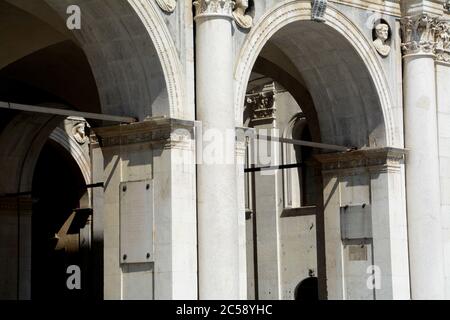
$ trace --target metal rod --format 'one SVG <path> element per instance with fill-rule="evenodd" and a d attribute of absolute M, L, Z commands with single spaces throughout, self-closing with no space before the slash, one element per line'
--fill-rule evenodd
<path fill-rule="evenodd" d="M 310 147 L 315 148 L 325 149 L 339 151 L 348 151 L 355 150 L 355 148 L 353 147 L 348 147 L 328 144 L 312 142 L 310 141 L 299 140 L 286 138 L 256 134 L 256 138 L 259 139 L 270 141 L 274 141 L 291 144 Z"/>
<path fill-rule="evenodd" d="M 73 116 L 82 117 L 88 119 L 101 120 L 114 122 L 125 123 L 132 123 L 138 121 L 132 117 L 128 117 L 111 115 L 95 113 L 75 111 L 76 110 L 62 109 L 54 108 L 37 106 L 20 104 L 5 102 L 0 102 L 0 108 L 13 110 L 17 110 L 38 113 L 52 114 L 56 115 L 69 116 Z"/>
<path fill-rule="evenodd" d="M 257 167 L 245 168 L 244 171 L 246 173 L 256 172 L 263 171 L 274 170 L 281 169 L 281 170 L 293 168 L 298 168 L 303 166 L 303 164 L 299 163 L 294 163 L 296 164 L 279 165 L 275 166 Z"/>

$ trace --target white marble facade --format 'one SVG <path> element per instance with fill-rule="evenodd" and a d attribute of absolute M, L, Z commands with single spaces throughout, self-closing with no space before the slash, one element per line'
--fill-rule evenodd
<path fill-rule="evenodd" d="M 319 299 L 450 299 L 450 129 L 450 13 L 444 0 L 117 0 L 110 6 L 99 0 L 40 0 L 41 7 L 9 0 L 0 0 L 0 8 L 46 21 L 45 33 L 35 35 L 35 42 L 26 44 L 24 34 L 11 28 L 0 31 L 17 39 L 19 44 L 0 57 L 0 74 L 19 71 L 6 67 L 37 51 L 65 42 L 72 42 L 87 60 L 95 84 L 98 107 L 79 105 L 77 93 L 62 94 L 51 78 L 39 83 L 45 90 L 63 98 L 80 111 L 131 116 L 138 120 L 132 124 L 89 123 L 83 118 L 58 119 L 20 112 L 0 123 L 0 166 L 12 174 L 0 177 L 0 299 L 29 299 L 31 295 L 31 198 L 25 196 L 16 201 L 5 195 L 32 189 L 33 170 L 42 147 L 49 138 L 64 147 L 77 163 L 87 184 L 103 182 L 105 188 L 89 191 L 89 204 L 94 210 L 92 236 L 100 245 L 103 267 L 101 289 L 103 299 L 292 299 L 301 294 L 301 281 L 315 279 Z M 124 255 L 122 206 L 124 186 L 145 181 L 151 198 L 151 249 L 131 264 Z M 348 147 L 347 152 L 296 146 L 288 143 L 268 142 L 270 163 L 260 159 L 254 138 L 235 139 L 235 133 L 245 127 L 251 132 Z M 65 26 L 67 5 L 78 5 L 82 13 L 81 30 L 70 31 Z M 210 163 L 198 157 L 212 148 L 225 151 L 232 161 Z M 289 165 L 302 164 L 295 167 L 244 173 L 244 167 Z M 226 138 L 200 145 L 211 131 Z"/>

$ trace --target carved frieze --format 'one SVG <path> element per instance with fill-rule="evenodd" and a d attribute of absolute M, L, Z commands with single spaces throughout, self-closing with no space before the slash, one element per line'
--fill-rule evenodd
<path fill-rule="evenodd" d="M 406 151 L 403 149 L 391 148 L 380 148 L 374 149 L 358 150 L 340 153 L 331 153 L 314 155 L 314 157 L 321 165 L 323 171 L 328 171 L 352 170 L 361 168 L 373 170 L 397 170 L 400 165 L 404 162 Z"/>
<path fill-rule="evenodd" d="M 183 120 L 166 118 L 153 118 L 137 123 L 107 127 L 102 127 L 94 129 L 95 133 L 91 138 L 95 140 L 103 147 L 125 146 L 126 145 L 147 143 L 168 149 L 172 148 L 189 149 L 193 149 L 194 139 L 194 130 L 195 122 Z"/>

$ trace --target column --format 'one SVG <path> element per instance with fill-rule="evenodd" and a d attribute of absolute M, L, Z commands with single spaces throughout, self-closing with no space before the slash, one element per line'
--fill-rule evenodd
<path fill-rule="evenodd" d="M 443 235 L 444 259 L 444 266 L 450 266 L 450 171 L 450 97 L 448 88 L 450 81 L 450 39 L 447 33 L 450 26 L 448 22 L 441 22 L 437 28 L 436 61 L 437 108 L 439 144 L 440 179 L 441 203 L 441 214 Z M 445 279 L 445 298 L 450 299 L 450 270 L 444 267 Z"/>
<path fill-rule="evenodd" d="M 95 133 L 104 158 L 104 189 L 103 204 L 94 209 L 103 207 L 104 275 L 104 299 L 121 299 L 125 300 L 144 299 L 197 299 L 197 240 L 195 199 L 194 122 L 167 118 L 156 118 L 133 124 L 96 128 Z M 144 231 L 141 225 L 145 225 Z"/>
<path fill-rule="evenodd" d="M 404 79 L 404 100 L 405 146 L 408 151 L 406 166 L 406 187 L 408 222 L 411 285 L 412 299 L 442 299 L 444 294 L 443 248 L 441 234 L 439 163 L 436 95 L 436 85 L 434 45 L 434 32 L 437 21 L 425 12 L 418 15 L 402 18 L 403 40 L 402 47 L 403 51 Z"/>
<path fill-rule="evenodd" d="M 198 198 L 197 203 L 198 217 L 199 299 L 239 299 L 239 246 L 237 188 L 235 161 L 235 120 L 233 98 L 233 53 L 232 30 L 232 11 L 235 1 L 227 0 L 198 0 L 193 2 L 196 7 L 196 75 L 197 119 L 203 123 L 203 155 L 214 149 L 219 156 L 200 159 L 197 168 Z"/>

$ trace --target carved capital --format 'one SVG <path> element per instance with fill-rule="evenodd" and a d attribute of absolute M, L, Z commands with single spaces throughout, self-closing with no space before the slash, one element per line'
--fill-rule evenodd
<path fill-rule="evenodd" d="M 439 21 L 436 26 L 435 37 L 435 43 L 436 41 L 435 48 L 436 60 L 439 61 L 449 63 L 450 61 L 450 23 L 447 21 Z"/>
<path fill-rule="evenodd" d="M 176 0 L 156 0 L 156 2 L 161 9 L 165 12 L 170 13 L 174 12 L 175 8 L 176 8 L 177 2 Z"/>
<path fill-rule="evenodd" d="M 220 16 L 232 18 L 232 14 L 235 4 L 235 0 L 194 0 L 193 3 L 196 9 L 196 13 L 195 18 L 211 16 Z"/>
<path fill-rule="evenodd" d="M 435 36 L 438 19 L 426 14 L 421 14 L 419 15 L 405 17 L 401 19 L 402 31 L 402 48 L 404 55 L 421 53 L 432 54 L 434 53 L 435 43 Z"/>
<path fill-rule="evenodd" d="M 254 126 L 259 124 L 263 124 L 270 123 L 276 118 L 275 95 L 275 89 L 273 85 L 269 86 L 266 86 L 261 92 L 251 93 L 246 96 L 246 101 L 245 110 L 250 118 L 250 126 Z"/>

